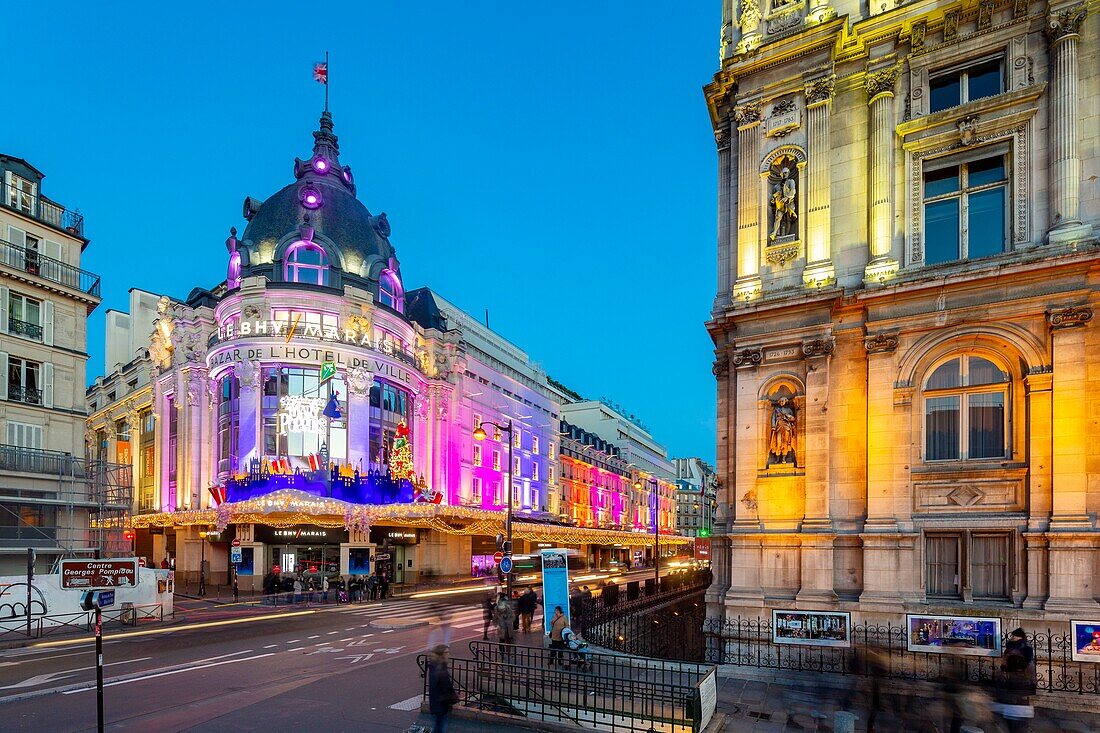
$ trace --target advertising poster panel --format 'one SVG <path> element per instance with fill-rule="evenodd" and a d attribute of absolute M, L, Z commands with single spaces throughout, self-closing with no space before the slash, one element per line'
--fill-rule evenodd
<path fill-rule="evenodd" d="M 773 644 L 791 644 L 815 646 L 851 647 L 851 623 L 850 614 L 846 612 L 827 612 L 773 609 L 772 616 Z"/>
<path fill-rule="evenodd" d="M 560 606 L 566 615 L 570 617 L 569 600 L 568 562 L 566 549 L 548 549 L 541 551 L 542 569 L 542 584 L 544 611 L 544 633 L 550 634 L 550 624 L 556 606 Z"/>
<path fill-rule="evenodd" d="M 1074 643 L 1072 657 L 1074 661 L 1100 663 L 1100 621 L 1081 621 L 1071 620 L 1071 637 Z"/>
<path fill-rule="evenodd" d="M 997 618 L 908 614 L 906 618 L 907 648 L 912 651 L 996 657 L 1001 655 L 1001 620 Z"/>

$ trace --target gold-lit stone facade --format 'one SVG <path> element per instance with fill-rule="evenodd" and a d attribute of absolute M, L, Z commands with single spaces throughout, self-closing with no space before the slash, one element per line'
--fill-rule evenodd
<path fill-rule="evenodd" d="M 716 580 L 707 598 L 711 617 L 766 613 L 769 608 L 842 608 L 865 620 L 896 620 L 905 612 L 979 612 L 1025 623 L 1100 615 L 1100 317 L 1100 4 L 1013 1 L 873 3 L 827 0 L 724 0 L 720 68 L 705 92 L 718 146 L 718 288 L 708 329 L 716 346 L 718 514 L 713 552 Z"/>

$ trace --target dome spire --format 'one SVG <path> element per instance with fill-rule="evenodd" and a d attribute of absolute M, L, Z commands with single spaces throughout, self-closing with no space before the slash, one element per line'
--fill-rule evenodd
<path fill-rule="evenodd" d="M 319 119 L 319 129 L 312 133 L 314 138 L 313 155 L 306 161 L 295 159 L 294 175 L 298 180 L 306 176 L 318 176 L 325 180 L 330 181 L 329 175 L 333 177 L 354 194 L 355 189 L 350 166 L 341 166 L 339 159 L 339 149 L 338 138 L 334 131 L 334 126 L 331 114 L 326 108 Z"/>

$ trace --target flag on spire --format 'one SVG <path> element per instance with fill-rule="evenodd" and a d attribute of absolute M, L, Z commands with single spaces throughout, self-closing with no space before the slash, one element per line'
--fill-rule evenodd
<path fill-rule="evenodd" d="M 328 81 L 328 64 L 326 60 L 325 62 L 316 63 L 313 69 L 313 77 L 316 82 L 327 85 Z"/>

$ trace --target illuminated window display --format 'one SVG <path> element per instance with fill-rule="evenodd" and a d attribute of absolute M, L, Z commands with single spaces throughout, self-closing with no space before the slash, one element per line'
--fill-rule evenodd
<path fill-rule="evenodd" d="M 290 469 L 315 470 L 318 465 L 330 462 L 343 463 L 347 461 L 347 428 L 345 395 L 347 390 L 342 378 L 338 377 L 321 384 L 319 369 L 296 367 L 279 367 L 265 371 L 262 401 L 263 433 L 263 454 L 265 458 L 288 459 Z M 331 419 L 322 414 L 334 395 L 340 410 L 341 418 Z"/>

